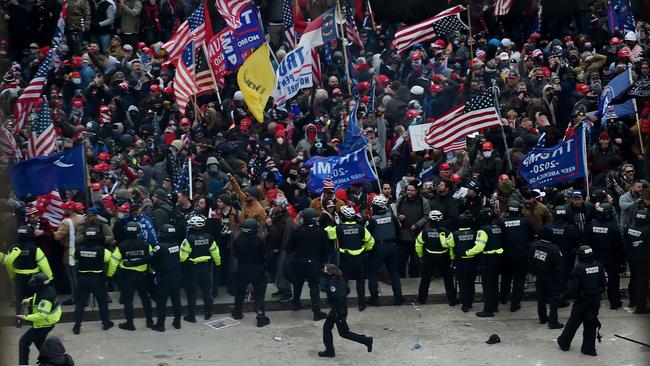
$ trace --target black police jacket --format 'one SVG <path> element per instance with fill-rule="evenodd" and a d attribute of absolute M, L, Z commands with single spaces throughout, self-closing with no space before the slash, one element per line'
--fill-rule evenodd
<path fill-rule="evenodd" d="M 328 238 L 327 233 L 320 227 L 314 223 L 315 224 L 306 224 L 299 227 L 298 229 L 291 233 L 289 240 L 287 243 L 286 250 L 294 254 L 294 258 L 309 259 L 323 263 L 326 261 L 331 248 L 331 242 Z"/>
<path fill-rule="evenodd" d="M 242 233 L 234 242 L 233 249 L 234 251 L 233 256 L 238 259 L 238 266 L 263 266 L 265 262 L 265 249 L 264 242 L 256 235 Z"/>
<path fill-rule="evenodd" d="M 540 276 L 546 275 L 547 276 L 551 276 L 556 279 L 560 279 L 560 277 L 563 272 L 562 257 L 560 248 L 555 244 L 545 240 L 538 240 L 531 246 L 530 261 L 532 272 Z"/>

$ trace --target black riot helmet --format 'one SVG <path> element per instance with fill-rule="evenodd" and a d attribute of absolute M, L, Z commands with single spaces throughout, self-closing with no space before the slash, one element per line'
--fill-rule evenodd
<path fill-rule="evenodd" d="M 583 262 L 588 261 L 590 261 L 593 257 L 593 250 L 590 246 L 586 245 L 581 245 L 578 250 L 578 254 L 579 260 Z"/>
<path fill-rule="evenodd" d="M 312 208 L 307 208 L 302 211 L 301 216 L 303 224 L 311 224 L 316 223 L 318 219 L 318 215 L 317 211 Z"/>
<path fill-rule="evenodd" d="M 255 219 L 247 218 L 243 223 L 241 227 L 241 232 L 247 234 L 252 235 L 256 235 L 258 230 L 258 223 Z"/>
<path fill-rule="evenodd" d="M 176 230 L 174 226 L 170 224 L 166 224 L 161 227 L 160 232 L 161 233 L 159 233 L 162 240 L 169 240 L 175 238 L 176 234 Z"/>
<path fill-rule="evenodd" d="M 648 209 L 644 207 L 640 207 L 637 211 L 635 215 L 635 219 L 634 224 L 638 226 L 643 226 L 648 225 L 649 222 L 648 217 Z"/>
<path fill-rule="evenodd" d="M 41 272 L 40 272 L 33 275 L 28 282 L 29 286 L 37 290 L 49 284 L 51 282 L 50 281 L 49 277 L 45 274 Z"/>
<path fill-rule="evenodd" d="M 599 219 L 608 220 L 612 218 L 614 213 L 614 209 L 612 205 L 608 203 L 601 203 L 596 209 L 596 215 Z"/>
<path fill-rule="evenodd" d="M 553 213 L 554 217 L 554 219 L 559 220 L 566 220 L 568 219 L 568 215 L 567 208 L 564 206 L 556 206 Z"/>
<path fill-rule="evenodd" d="M 125 227 L 126 233 L 126 237 L 130 239 L 137 238 L 138 234 L 140 230 L 140 224 L 134 221 L 131 221 L 126 224 L 126 229 Z"/>
<path fill-rule="evenodd" d="M 22 225 L 17 228 L 17 239 L 21 242 L 27 241 L 31 241 L 34 237 L 34 231 L 32 227 L 27 225 Z"/>
<path fill-rule="evenodd" d="M 493 220 L 493 210 L 489 207 L 485 207 L 480 210 L 479 215 L 479 220 L 481 225 L 487 225 L 492 224 Z"/>
<path fill-rule="evenodd" d="M 512 216 L 510 217 L 519 217 L 521 214 L 521 204 L 520 204 L 516 202 L 512 202 L 508 204 L 507 209 L 508 213 Z"/>
<path fill-rule="evenodd" d="M 459 227 L 464 228 L 473 227 L 475 222 L 475 219 L 472 214 L 469 210 L 467 210 L 460 214 L 458 218 L 459 223 Z"/>
<path fill-rule="evenodd" d="M 84 234 L 84 238 L 86 243 L 91 244 L 102 244 L 104 241 L 104 236 L 100 228 L 96 226 L 90 226 L 85 229 Z"/>

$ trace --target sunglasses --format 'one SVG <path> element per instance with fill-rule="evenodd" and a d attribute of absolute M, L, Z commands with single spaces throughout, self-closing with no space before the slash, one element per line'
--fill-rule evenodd
<path fill-rule="evenodd" d="M 636 171 L 634 170 L 628 170 L 623 173 L 633 173 Z"/>

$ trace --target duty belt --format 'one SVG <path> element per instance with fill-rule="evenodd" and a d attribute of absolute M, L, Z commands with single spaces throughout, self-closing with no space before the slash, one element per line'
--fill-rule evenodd
<path fill-rule="evenodd" d="M 433 251 L 425 248 L 426 252 L 430 254 L 443 254 L 448 252 L 448 249 L 445 249 L 441 251 Z"/>
<path fill-rule="evenodd" d="M 481 252 L 484 254 L 501 254 L 503 253 L 503 249 L 501 248 L 500 248 L 488 251 Z"/>

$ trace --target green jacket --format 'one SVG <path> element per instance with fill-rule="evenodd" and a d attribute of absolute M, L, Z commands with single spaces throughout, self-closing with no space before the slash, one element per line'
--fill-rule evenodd
<path fill-rule="evenodd" d="M 135 0 L 123 0 L 121 4 L 118 7 L 118 12 L 120 16 L 121 20 L 121 29 L 123 33 L 130 34 L 138 34 L 140 30 L 140 14 L 142 10 L 143 6 L 141 1 Z"/>
<path fill-rule="evenodd" d="M 49 286 L 29 298 L 29 304 L 31 308 L 31 313 L 25 317 L 25 320 L 32 322 L 33 328 L 40 328 L 51 327 L 60 321 L 62 313 L 61 307 L 56 298 L 56 291 L 51 287 Z"/>

